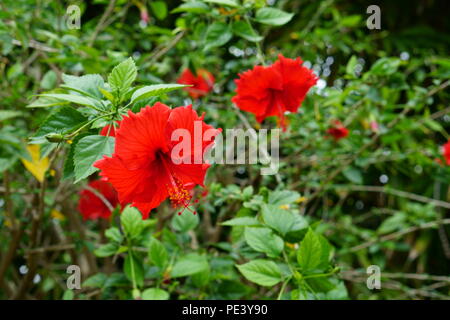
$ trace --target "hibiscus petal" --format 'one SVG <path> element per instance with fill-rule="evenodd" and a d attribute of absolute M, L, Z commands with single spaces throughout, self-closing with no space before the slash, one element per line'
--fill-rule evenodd
<path fill-rule="evenodd" d="M 171 110 L 168 106 L 158 102 L 152 107 L 148 106 L 144 108 L 137 114 L 129 111 L 128 116 L 125 116 L 121 122 L 120 127 L 116 132 L 116 136 L 115 153 L 124 161 L 125 165 L 129 170 L 145 168 L 149 163 L 155 159 L 155 155 L 158 150 L 167 151 L 167 141 L 165 137 L 165 129 Z"/>

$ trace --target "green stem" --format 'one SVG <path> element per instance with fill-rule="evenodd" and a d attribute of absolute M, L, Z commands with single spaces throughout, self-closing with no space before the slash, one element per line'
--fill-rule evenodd
<path fill-rule="evenodd" d="M 130 255 L 131 259 L 130 258 L 131 267 L 131 271 L 132 281 L 133 289 L 137 289 L 136 279 L 134 265 L 134 261 L 132 253 L 132 249 L 129 245 L 128 254 Z"/>
<path fill-rule="evenodd" d="M 291 277 L 288 277 L 284 282 L 282 286 L 278 295 L 277 300 L 281 300 L 282 295 L 284 292 L 286 286 L 291 279 Z"/>

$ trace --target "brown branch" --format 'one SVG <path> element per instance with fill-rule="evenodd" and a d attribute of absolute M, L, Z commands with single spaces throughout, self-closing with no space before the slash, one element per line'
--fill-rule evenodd
<path fill-rule="evenodd" d="M 420 230 L 432 228 L 437 227 L 441 224 L 441 225 L 445 225 L 450 224 L 450 219 L 442 219 L 444 220 L 435 221 L 422 224 L 423 225 L 414 226 L 383 236 L 377 239 L 374 239 L 346 250 L 345 253 L 354 252 L 367 248 L 379 242 L 383 242 L 393 240 L 402 236 L 406 234 L 414 232 Z"/>

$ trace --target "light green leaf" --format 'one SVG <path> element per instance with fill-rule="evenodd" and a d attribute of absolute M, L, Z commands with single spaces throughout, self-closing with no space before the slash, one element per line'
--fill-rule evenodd
<path fill-rule="evenodd" d="M 103 273 L 98 273 L 91 276 L 83 282 L 82 286 L 85 287 L 89 287 L 102 288 L 104 285 L 107 279 L 107 275 Z"/>
<path fill-rule="evenodd" d="M 230 25 L 220 22 L 215 22 L 209 26 L 206 32 L 206 45 L 204 49 L 206 51 L 211 48 L 221 46 L 227 43 L 232 37 L 232 31 Z"/>
<path fill-rule="evenodd" d="M 153 96 L 158 96 L 174 90 L 180 89 L 184 87 L 187 87 L 189 85 L 173 84 L 160 84 L 156 85 L 151 85 L 143 87 L 139 89 L 134 92 L 131 98 L 131 103 L 134 103 L 140 100 L 146 99 Z"/>
<path fill-rule="evenodd" d="M 190 2 L 184 3 L 179 6 L 170 12 L 173 13 L 179 13 L 183 12 L 196 13 L 204 13 L 209 11 L 209 6 L 204 3 L 204 2 L 196 1 L 194 1 Z"/>
<path fill-rule="evenodd" d="M 257 259 L 241 265 L 236 265 L 236 266 L 246 279 L 262 286 L 273 286 L 282 281 L 282 274 L 280 269 L 277 264 L 272 261 Z"/>
<path fill-rule="evenodd" d="M 287 190 L 277 190 L 270 193 L 269 196 L 268 200 L 269 204 L 276 205 L 278 206 L 290 204 L 295 202 L 300 198 L 300 194 L 298 192 Z"/>
<path fill-rule="evenodd" d="M 181 258 L 176 262 L 171 271 L 171 276 L 174 278 L 187 276 L 195 274 L 199 272 L 203 272 L 209 268 L 207 260 L 205 256 L 194 253 L 185 256 Z"/>
<path fill-rule="evenodd" d="M 114 227 L 111 227 L 105 231 L 105 236 L 110 240 L 117 243 L 121 243 L 123 239 L 123 237 L 118 228 Z"/>
<path fill-rule="evenodd" d="M 127 237 L 132 238 L 138 236 L 142 231 L 144 227 L 142 216 L 138 210 L 133 207 L 127 206 L 121 214 L 120 218 L 122 227 L 124 232 Z"/>
<path fill-rule="evenodd" d="M 92 98 L 78 95 L 70 94 L 41 94 L 40 97 L 53 98 L 62 101 L 90 107 L 92 107 L 98 109 L 103 109 L 103 106 L 100 101 L 96 100 Z"/>
<path fill-rule="evenodd" d="M 93 97 L 98 99 L 102 99 L 102 95 L 99 89 L 105 89 L 105 85 L 104 80 L 99 74 L 89 74 L 81 76 L 75 76 L 63 74 L 62 79 L 65 83 L 60 87 L 66 88 L 70 90 L 71 89 L 77 93 L 84 94 L 82 95 Z"/>
<path fill-rule="evenodd" d="M 151 288 L 143 291 L 141 296 L 143 300 L 168 300 L 169 298 L 169 294 L 167 291 L 157 288 Z"/>
<path fill-rule="evenodd" d="M 161 268 L 164 268 L 168 260 L 168 253 L 166 249 L 162 243 L 158 240 L 154 238 L 152 238 L 152 239 L 149 246 L 149 260 L 155 265 Z"/>
<path fill-rule="evenodd" d="M 104 155 L 109 156 L 111 155 L 114 149 L 114 143 L 115 139 L 112 137 L 108 137 L 97 135 L 91 135 L 83 138 L 78 142 L 75 148 L 74 155 L 74 163 L 75 183 L 87 177 L 99 169 L 93 167 L 94 162 L 101 159 Z"/>
<path fill-rule="evenodd" d="M 353 55 L 348 62 L 346 68 L 346 74 L 351 75 L 353 76 L 355 73 L 355 68 L 357 64 L 357 57 L 354 55 Z"/>
<path fill-rule="evenodd" d="M 0 110 L 0 121 L 2 121 L 16 117 L 21 116 L 23 112 L 11 110 Z"/>
<path fill-rule="evenodd" d="M 252 217 L 237 217 L 239 218 L 234 218 L 226 221 L 220 224 L 227 226 L 255 226 L 260 225 L 260 223 L 256 218 Z"/>
<path fill-rule="evenodd" d="M 46 90 L 48 90 L 53 89 L 56 85 L 57 80 L 57 76 L 55 72 L 52 70 L 50 70 L 46 72 L 41 81 L 41 87 Z"/>
<path fill-rule="evenodd" d="M 283 240 L 278 236 L 273 233 L 273 231 L 268 228 L 246 227 L 245 232 L 245 237 L 247 244 L 255 250 L 261 252 L 266 253 L 270 257 L 277 257 L 282 252 L 284 245 Z"/>
<path fill-rule="evenodd" d="M 295 222 L 295 218 L 294 214 L 289 211 L 279 208 L 279 206 L 271 205 L 263 205 L 262 210 L 262 214 L 264 221 L 267 225 L 275 230 L 284 236 L 287 233 L 292 230 Z"/>
<path fill-rule="evenodd" d="M 239 5 L 237 1 L 235 0 L 204 0 L 204 2 L 211 3 L 213 3 L 226 6 L 233 7 L 239 7 Z"/>
<path fill-rule="evenodd" d="M 177 214 L 173 217 L 171 225 L 176 230 L 183 233 L 193 229 L 199 224 L 199 218 L 197 214 L 195 214 L 195 215 L 187 210 L 181 214 Z"/>
<path fill-rule="evenodd" d="M 233 32 L 237 35 L 249 41 L 256 42 L 260 42 L 263 38 L 263 37 L 256 33 L 248 22 L 241 20 L 239 21 L 235 21 L 233 24 Z"/>
<path fill-rule="evenodd" d="M 72 102 L 66 101 L 62 101 L 54 98 L 42 97 L 37 97 L 39 98 L 26 106 L 28 108 L 46 108 L 50 107 L 66 105 L 66 104 L 70 104 Z"/>
<path fill-rule="evenodd" d="M 265 7 L 260 9 L 256 12 L 255 20 L 260 23 L 269 25 L 278 26 L 284 25 L 290 21 L 294 15 L 295 14 L 289 13 L 288 13 L 279 9 L 273 8 L 269 8 Z"/>
<path fill-rule="evenodd" d="M 118 248 L 117 244 L 113 243 L 109 243 L 104 245 L 103 245 L 96 249 L 95 248 L 94 254 L 98 257 L 107 257 L 116 254 Z"/>
<path fill-rule="evenodd" d="M 131 86 L 135 80 L 137 76 L 137 69 L 134 62 L 131 57 L 122 62 L 114 68 L 108 78 L 108 82 L 113 90 L 121 93 L 122 94 L 126 92 Z"/>
<path fill-rule="evenodd" d="M 343 175 L 350 181 L 356 184 L 362 184 L 363 182 L 363 177 L 360 170 L 359 170 L 354 167 L 348 167 L 342 171 Z"/>

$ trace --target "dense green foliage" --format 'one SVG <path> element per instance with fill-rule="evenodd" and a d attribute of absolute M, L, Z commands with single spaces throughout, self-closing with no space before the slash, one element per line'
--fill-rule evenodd
<path fill-rule="evenodd" d="M 3 0 L 0 4 L 0 178 L 0 298 L 53 299 L 349 299 L 448 299 L 450 295 L 450 232 L 448 215 L 450 169 L 442 155 L 441 146 L 448 140 L 450 57 L 449 21 L 440 8 L 446 1 L 381 1 L 381 30 L 367 29 L 366 1 L 281 1 L 245 0 L 151 1 L 99 0 L 75 3 L 81 7 L 81 29 L 68 29 L 65 14 L 70 1 L 27 0 L 23 1 Z M 78 193 L 97 170 L 91 164 L 113 150 L 114 138 L 99 135 L 99 130 L 129 110 L 135 111 L 159 101 L 173 107 L 191 103 L 215 128 L 276 128 L 276 119 L 269 118 L 260 126 L 251 114 L 237 110 L 231 103 L 238 74 L 259 64 L 271 64 L 280 53 L 291 58 L 300 56 L 321 80 L 310 92 L 297 114 L 288 114 L 289 128 L 280 138 L 280 169 L 277 175 L 260 176 L 260 165 L 213 165 L 206 178 L 207 192 L 196 205 L 197 216 L 187 211 L 180 215 L 166 202 L 152 212 L 150 219 L 142 220 L 136 208 L 116 209 L 111 220 L 84 221 L 77 209 Z M 184 68 L 209 70 L 215 77 L 214 91 L 194 102 L 176 81 Z M 82 273 L 82 289 L 70 290 L 66 287 L 67 265 L 80 265 Z M 381 267 L 381 290 L 368 290 L 366 268 L 372 265 Z M 339 120 L 351 131 L 348 137 L 335 142 L 326 132 L 334 120 Z M 149 23 L 140 20 L 148 9 Z"/>

